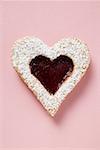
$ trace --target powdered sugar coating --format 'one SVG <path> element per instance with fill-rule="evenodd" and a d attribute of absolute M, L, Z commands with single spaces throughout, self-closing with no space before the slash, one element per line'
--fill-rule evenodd
<path fill-rule="evenodd" d="M 89 53 L 87 45 L 82 42 L 79 39 L 75 38 L 71 38 L 63 39 L 57 42 L 54 46 L 50 47 L 49 47 L 45 44 L 39 39 L 35 37 L 25 37 L 21 39 L 15 42 L 15 43 L 13 46 L 13 51 L 12 58 L 13 66 L 18 73 L 29 88 L 37 97 L 37 98 L 48 112 L 49 112 L 51 116 L 54 116 L 56 113 L 59 107 L 65 98 L 73 89 L 77 84 L 85 73 L 89 65 L 90 61 Z M 74 69 L 72 75 L 66 80 L 63 83 L 55 94 L 53 95 L 48 92 L 36 77 L 31 74 L 29 66 L 30 61 L 38 55 L 42 55 L 47 57 L 51 59 L 52 60 L 56 58 L 61 55 L 65 55 L 69 57 L 73 60 L 74 65 Z"/>

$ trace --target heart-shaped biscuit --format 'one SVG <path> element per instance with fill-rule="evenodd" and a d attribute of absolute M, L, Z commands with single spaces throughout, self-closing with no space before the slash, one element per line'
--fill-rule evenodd
<path fill-rule="evenodd" d="M 39 39 L 35 37 L 25 37 L 21 39 L 17 41 L 16 41 L 13 47 L 13 54 L 12 56 L 13 66 L 23 80 L 27 85 L 31 91 L 35 94 L 37 98 L 48 112 L 49 112 L 51 116 L 55 115 L 59 107 L 65 98 L 73 89 L 77 84 L 85 73 L 89 65 L 90 61 L 89 52 L 87 46 L 77 38 L 73 38 L 61 39 L 63 40 L 57 42 L 54 46 L 50 47 L 49 47 L 45 44 Z"/>

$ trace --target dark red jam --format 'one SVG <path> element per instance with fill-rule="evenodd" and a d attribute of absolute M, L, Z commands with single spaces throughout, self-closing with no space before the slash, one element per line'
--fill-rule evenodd
<path fill-rule="evenodd" d="M 47 90 L 50 94 L 55 94 L 55 93 L 59 88 L 62 83 L 63 83 L 66 78 L 70 76 L 73 70 L 74 66 L 72 59 L 71 59 L 68 57 L 64 55 L 61 55 L 52 61 L 48 58 L 44 56 L 40 55 L 38 56 L 37 56 L 33 59 L 31 61 L 29 65 L 30 66 L 31 74 L 33 74 L 42 84 Z"/>

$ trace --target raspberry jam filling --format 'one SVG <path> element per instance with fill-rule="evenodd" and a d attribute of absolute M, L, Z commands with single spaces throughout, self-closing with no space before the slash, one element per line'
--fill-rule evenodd
<path fill-rule="evenodd" d="M 38 57 L 37 55 L 34 59 L 33 58 L 29 64 L 31 73 L 32 74 L 38 79 L 47 90 L 50 94 L 55 94 L 55 93 L 59 88 L 62 83 L 70 76 L 71 76 L 72 72 L 74 68 L 74 65 L 72 59 L 64 55 L 60 55 L 60 56 L 53 60 L 51 60 L 48 58 L 44 56 L 40 55 Z"/>

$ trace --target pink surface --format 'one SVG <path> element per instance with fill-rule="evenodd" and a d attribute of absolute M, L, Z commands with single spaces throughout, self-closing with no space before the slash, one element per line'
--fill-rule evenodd
<path fill-rule="evenodd" d="M 2 131 L 1 142 L 1 146 L 9 148 L 12 147 L 16 148 L 21 147 L 27 148 L 32 147 L 40 148 L 45 147 L 53 147 L 80 148 L 100 148 L 100 60 L 99 62 L 100 56 L 100 2 L 9 2 L 1 2 L 2 14 L 3 20 L 1 20 L 2 31 L 3 35 L 3 42 L 1 54 L 3 58 L 0 60 L 2 64 L 2 79 L 0 83 L 1 88 L 0 97 L 1 103 L 0 107 L 2 107 L 1 119 L 0 122 Z M 73 36 L 78 37 L 83 40 L 88 44 L 91 54 L 91 65 L 86 75 L 72 93 L 68 96 L 54 119 L 50 117 L 40 104 L 38 103 L 36 99 L 20 79 L 12 67 L 11 60 L 11 49 L 13 42 L 17 39 L 27 35 L 34 35 L 38 37 L 44 41 L 49 45 L 53 44 L 58 40 L 64 37 Z"/>

